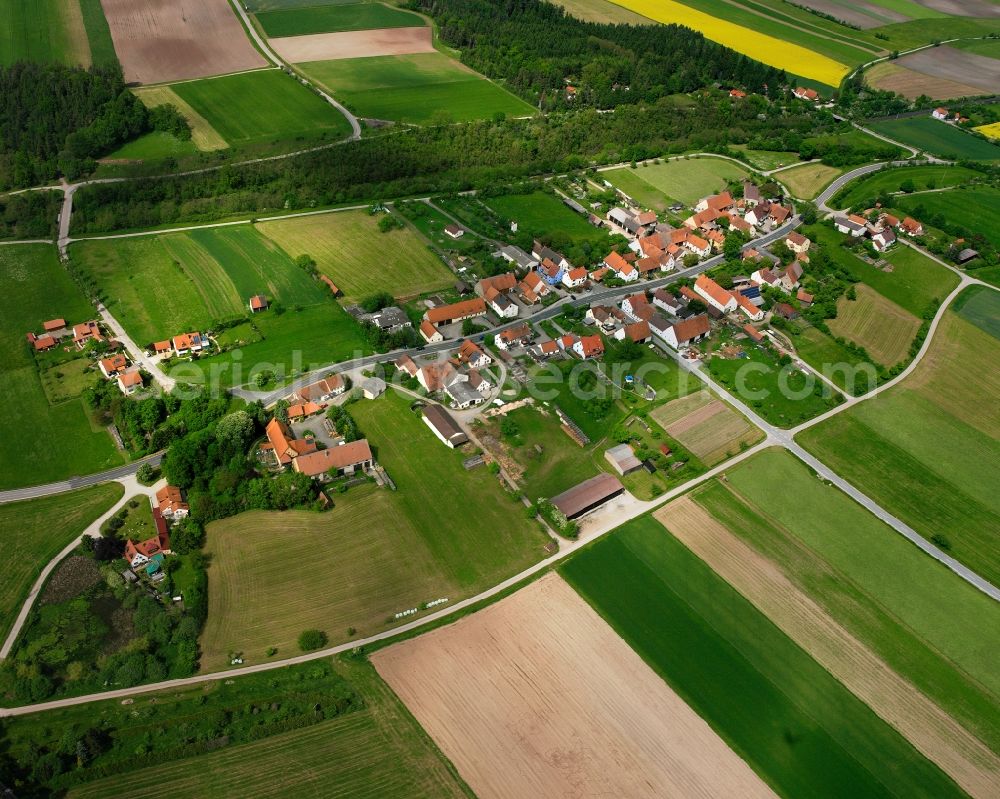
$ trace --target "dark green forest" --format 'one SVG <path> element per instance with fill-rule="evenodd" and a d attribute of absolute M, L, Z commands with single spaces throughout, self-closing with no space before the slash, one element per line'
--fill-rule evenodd
<path fill-rule="evenodd" d="M 788 82 L 784 72 L 748 58 L 679 24 L 640 26 L 586 22 L 570 16 L 559 6 L 539 0 L 411 0 L 410 7 L 434 17 L 444 42 L 461 50 L 462 61 L 492 78 L 503 79 L 511 90 L 545 110 L 581 104 L 604 108 L 655 101 L 665 95 L 688 92 L 718 82 L 777 97 Z M 566 99 L 565 82 L 570 80 L 577 90 L 573 100 Z"/>

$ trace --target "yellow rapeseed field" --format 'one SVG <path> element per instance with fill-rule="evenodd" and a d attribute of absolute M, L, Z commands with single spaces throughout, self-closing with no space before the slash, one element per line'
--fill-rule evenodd
<path fill-rule="evenodd" d="M 685 25 L 702 33 L 706 38 L 724 45 L 764 63 L 833 86 L 838 86 L 842 78 L 850 71 L 848 67 L 828 57 L 815 53 L 808 49 L 713 16 L 672 0 L 614 0 L 618 4 L 659 22 Z"/>
<path fill-rule="evenodd" d="M 989 124 L 980 126 L 973 128 L 977 131 L 990 138 L 1000 140 L 1000 122 L 996 122 Z"/>

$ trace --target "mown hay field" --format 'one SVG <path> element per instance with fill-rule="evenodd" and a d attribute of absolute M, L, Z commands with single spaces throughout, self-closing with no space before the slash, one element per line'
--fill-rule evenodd
<path fill-rule="evenodd" d="M 44 321 L 54 318 L 64 318 L 73 325 L 94 318 L 94 309 L 60 263 L 54 245 L 18 245 L 0 247 L 0 402 L 17 413 L 5 413 L 0 420 L 0 489 L 51 482 L 120 465 L 123 459 L 103 427 L 93 424 L 88 410 L 79 398 L 51 405 L 43 389 L 35 359 L 24 337 L 29 331 L 39 332 Z"/>
<path fill-rule="evenodd" d="M 334 496 L 334 507 L 326 512 L 251 512 L 211 524 L 206 549 L 212 556 L 209 572 L 209 616 L 201 639 L 203 671 L 227 667 L 231 651 L 241 651 L 247 663 L 262 662 L 270 645 L 286 656 L 297 653 L 295 641 L 302 630 L 313 627 L 325 630 L 332 644 L 349 640 L 348 627 L 355 627 L 359 637 L 385 629 L 394 614 L 442 597 L 455 601 L 516 573 L 542 556 L 545 541 L 540 531 L 501 490 L 496 478 L 484 468 L 466 470 L 462 465 L 463 454 L 445 447 L 409 407 L 412 399 L 392 392 L 377 401 L 354 404 L 350 410 L 399 490 L 361 486 Z"/>
<path fill-rule="evenodd" d="M 765 616 L 653 519 L 648 516 L 633 520 L 564 563 L 559 572 L 687 703 L 714 728 L 778 794 L 818 797 L 851 797 L 880 794 L 931 797 L 962 796 L 958 787 Z M 787 504 L 802 507 L 800 500 Z"/>
<path fill-rule="evenodd" d="M 706 37 L 762 62 L 794 73 L 830 86 L 837 86 L 849 70 L 845 63 L 820 54 L 807 47 L 765 34 L 672 0 L 623 0 L 622 6 L 659 22 L 685 25 L 698 31 Z M 759 26 L 763 29 L 786 26 L 770 25 L 760 18 Z M 856 48 L 849 48 L 857 51 L 859 59 L 863 60 L 864 53 Z M 794 32 L 788 36 L 798 38 Z"/>
<path fill-rule="evenodd" d="M 653 411 L 650 415 L 667 433 L 696 455 L 709 467 L 738 452 L 743 447 L 759 441 L 763 433 L 729 405 L 707 392 L 698 392 L 669 402 Z"/>
<path fill-rule="evenodd" d="M 204 80 L 177 83 L 169 87 L 232 146 L 296 139 L 341 138 L 350 132 L 349 124 L 343 116 L 326 102 L 295 79 L 276 69 L 268 69 Z"/>
<path fill-rule="evenodd" d="M 191 129 L 191 141 L 199 150 L 208 151 L 224 149 L 230 146 L 226 141 L 205 118 L 186 102 L 169 85 L 137 88 L 134 91 L 147 107 L 154 107 L 158 105 L 170 104 L 174 105 L 187 121 Z"/>
<path fill-rule="evenodd" d="M 841 624 L 814 599 L 800 588 L 773 562 L 733 534 L 696 502 L 697 492 L 681 498 L 658 510 L 654 516 L 677 538 L 739 592 L 891 726 L 899 730 L 921 753 L 937 764 L 972 796 L 988 797 L 1000 776 L 1000 757 L 933 702 Z"/>
<path fill-rule="evenodd" d="M 773 177 L 786 186 L 793 196 L 803 199 L 812 199 L 826 186 L 844 171 L 840 168 L 827 166 L 820 163 L 814 163 L 795 167 L 776 173 Z"/>
<path fill-rule="evenodd" d="M 21 502 L 0 505 L 0 556 L 4 563 L 4 579 L 0 584 L 0 641 L 5 638 L 32 585 L 45 565 L 89 525 L 123 496 L 125 490 L 117 483 L 107 483 L 77 491 Z"/>
<path fill-rule="evenodd" d="M 484 198 L 483 202 L 506 220 L 516 221 L 521 229 L 543 237 L 555 236 L 578 243 L 587 239 L 597 247 L 604 245 L 608 238 L 607 229 L 597 228 L 590 224 L 584 216 L 572 210 L 558 197 L 546 192 L 538 191 L 529 194 L 510 194 Z M 599 252 L 602 257 L 607 252 Z"/>
<path fill-rule="evenodd" d="M 488 118 L 499 112 L 516 117 L 533 115 L 533 108 L 498 85 L 441 53 L 423 53 L 412 55 L 388 56 L 309 62 L 299 65 L 303 72 L 332 92 L 356 113 L 363 117 L 423 124 L 448 120 L 459 122 Z"/>
<path fill-rule="evenodd" d="M 315 259 L 318 270 L 332 279 L 347 299 L 356 301 L 376 292 L 387 291 L 398 297 L 408 297 L 448 286 L 455 277 L 410 228 L 397 229 L 384 233 L 378 230 L 379 216 L 370 216 L 366 211 L 342 211 L 261 223 L 257 229 L 294 258 L 306 254 Z"/>
<path fill-rule="evenodd" d="M 918 318 L 886 298 L 865 284 L 856 284 L 855 289 L 857 299 L 852 300 L 842 297 L 837 304 L 837 317 L 827 321 L 832 333 L 864 347 L 875 362 L 890 367 L 907 358 L 910 346 L 921 324 Z"/>
<path fill-rule="evenodd" d="M 74 799 L 111 799 L 122 796 L 122 779 L 127 779 L 129 797 L 154 799 L 166 795 L 203 799 L 238 796 L 247 799 L 283 799 L 287 797 L 321 797 L 325 799 L 458 799 L 469 796 L 468 790 L 417 723 L 367 663 L 338 661 L 335 667 L 361 693 L 365 708 L 297 730 L 198 756 L 145 767 L 141 771 L 92 781 L 73 788 L 68 795 Z"/>
<path fill-rule="evenodd" d="M 924 95 L 941 100 L 979 95 L 982 90 L 968 84 L 953 80 L 923 73 L 900 65 L 896 62 L 880 62 L 864 72 L 864 78 L 867 84 L 880 90 L 896 92 L 912 100 Z"/>
<path fill-rule="evenodd" d="M 995 399 L 1000 391 L 1000 341 L 950 309 L 939 325 L 931 349 L 917 368 L 902 384 L 803 433 L 799 440 L 832 468 L 930 540 L 936 539 L 952 555 L 995 584 L 1000 580 L 1000 509 L 995 488 L 1000 484 L 1000 413 Z M 990 291 L 991 315 L 1000 315 L 1000 303 Z"/>
<path fill-rule="evenodd" d="M 513 595 L 450 626 L 376 652 L 372 662 L 453 763 L 478 797 L 609 796 L 648 797 L 675 796 L 717 796 L 774 797 L 770 789 L 652 669 L 558 576 L 551 573 Z"/>

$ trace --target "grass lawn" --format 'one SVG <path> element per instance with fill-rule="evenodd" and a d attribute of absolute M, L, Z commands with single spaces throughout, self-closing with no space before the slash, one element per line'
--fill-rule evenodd
<path fill-rule="evenodd" d="M 54 246 L 25 245 L 0 247 L 0 402 L 18 412 L 5 414 L 0 422 L 0 488 L 9 488 L 64 479 L 77 474 L 86 474 L 118 465 L 123 461 L 103 427 L 95 429 L 81 400 L 71 400 L 51 406 L 44 391 L 35 359 L 24 338 L 28 331 L 39 332 L 44 321 L 59 316 L 74 324 L 94 318 L 94 309 L 59 263 Z"/>
<path fill-rule="evenodd" d="M 947 777 L 793 642 L 754 607 L 650 517 L 640 517 L 566 562 L 559 571 L 634 649 L 780 795 L 820 797 L 887 795 L 939 797 L 963 795 Z"/>
<path fill-rule="evenodd" d="M 94 362 L 87 358 L 76 358 L 66 362 L 45 368 L 40 371 L 41 384 L 50 404 L 55 405 L 79 397 L 85 389 L 93 385 L 101 374 Z"/>
<path fill-rule="evenodd" d="M 691 497 L 717 521 L 777 566 L 793 583 L 892 668 L 980 738 L 995 751 L 1000 744 L 1000 719 L 995 712 L 997 696 L 928 639 L 926 626 L 913 626 L 904 622 L 893 609 L 896 603 L 907 601 L 905 590 L 881 592 L 872 584 L 855 579 L 851 562 L 842 558 L 837 565 L 805 541 L 798 525 L 786 527 L 762 508 L 749 504 L 743 495 L 735 492 L 732 485 L 713 480 L 693 493 Z M 802 490 L 809 497 L 816 493 L 815 480 L 791 463 L 785 465 L 771 453 L 764 453 L 762 480 L 788 475 L 794 490 Z M 997 611 L 977 596 L 960 589 L 958 599 L 949 597 L 947 610 L 958 614 L 965 635 L 975 636 L 973 620 L 980 611 L 995 617 Z M 850 532 L 866 553 L 870 545 L 868 538 L 890 538 L 896 534 L 873 520 Z M 902 569 L 936 570 L 919 551 L 903 543 L 898 547 Z M 823 516 L 837 511 L 840 503 L 822 505 Z M 912 582 L 908 591 L 919 593 L 923 587 Z M 755 457 L 746 467 L 752 470 L 759 461 Z"/>
<path fill-rule="evenodd" d="M 413 231 L 405 228 L 382 233 L 378 229 L 379 216 L 370 216 L 366 211 L 345 211 L 262 223 L 257 230 L 275 242 L 293 258 L 306 253 L 315 260 L 319 271 L 331 277 L 348 301 L 355 301 L 379 291 L 387 291 L 403 299 L 450 285 L 455 279 L 453 273 L 430 251 Z"/>
<path fill-rule="evenodd" d="M 482 240 L 478 237 L 467 233 L 456 240 L 444 233 L 444 229 L 454 221 L 435 206 L 417 201 L 405 203 L 397 203 L 394 207 L 394 212 L 405 218 L 430 242 L 442 250 L 453 250 L 462 251 L 470 249 Z"/>
<path fill-rule="evenodd" d="M 157 131 L 146 134 L 124 145 L 107 156 L 107 160 L 158 160 L 170 157 L 177 157 L 197 154 L 199 150 L 192 139 L 182 140 L 168 133 Z"/>
<path fill-rule="evenodd" d="M 827 166 L 821 163 L 811 163 L 779 172 L 773 177 L 788 188 L 793 196 L 803 199 L 811 199 L 817 196 L 824 187 L 841 174 L 844 170 L 840 168 Z"/>
<path fill-rule="evenodd" d="M 188 232 L 148 236 L 112 241 L 86 241 L 73 246 L 72 255 L 102 289 L 107 305 L 141 346 L 181 332 L 208 328 L 215 321 L 248 314 L 249 297 L 260 292 L 288 307 L 328 303 L 326 288 L 298 268 L 280 247 L 249 225 L 233 227 L 205 228 Z"/>
<path fill-rule="evenodd" d="M 899 119 L 886 119 L 869 122 L 868 126 L 875 131 L 891 138 L 941 157 L 951 159 L 996 160 L 1000 159 L 1000 146 L 987 142 L 953 126 L 926 116 Z"/>
<path fill-rule="evenodd" d="M 807 227 L 803 232 L 824 248 L 829 257 L 843 267 L 855 278 L 869 285 L 885 297 L 920 318 L 934 300 L 941 301 L 958 285 L 959 279 L 955 274 L 913 248 L 898 244 L 882 258 L 892 264 L 892 271 L 886 272 L 868 264 L 843 247 L 844 237 L 831 228 L 824 225 L 816 225 Z"/>
<path fill-rule="evenodd" d="M 526 518 L 520 505 L 501 491 L 497 479 L 484 468 L 468 471 L 462 466 L 463 454 L 446 448 L 409 407 L 411 399 L 393 391 L 379 400 L 352 404 L 350 410 L 399 490 L 362 486 L 334 496 L 335 507 L 327 512 L 251 512 L 209 525 L 207 548 L 213 557 L 209 570 L 209 616 L 201 641 L 205 671 L 227 666 L 229 651 L 243 651 L 247 663 L 262 662 L 270 645 L 287 657 L 297 651 L 295 640 L 302 630 L 313 626 L 325 630 L 333 643 L 349 640 L 348 627 L 356 627 L 358 635 L 368 635 L 386 628 L 394 614 L 442 597 L 456 601 L 525 568 L 542 556 L 545 539 L 536 524 Z"/>
<path fill-rule="evenodd" d="M 964 292 L 957 298 L 952 308 L 957 313 L 965 320 L 970 322 L 995 338 L 1000 339 L 1000 316 L 997 312 L 997 305 L 994 293 L 982 288 L 974 288 Z"/>
<path fill-rule="evenodd" d="M 853 342 L 865 348 L 871 358 L 877 363 L 890 367 L 903 360 L 908 360 L 910 346 L 921 324 L 921 320 L 865 284 L 857 284 L 856 289 L 856 299 L 852 301 L 842 296 L 837 304 L 838 317 L 827 321 L 832 334 Z"/>
<path fill-rule="evenodd" d="M 281 37 L 330 32 L 425 26 L 424 20 L 416 14 L 379 3 L 352 3 L 342 4 L 319 5 L 281 10 L 258 12 L 256 17 L 268 37 Z"/>
<path fill-rule="evenodd" d="M 918 165 L 920 166 L 884 169 L 852 182 L 838 193 L 832 201 L 832 207 L 843 208 L 849 207 L 862 209 L 861 205 L 884 193 L 900 192 L 903 183 L 910 181 L 916 191 L 920 191 L 957 185 L 982 174 L 969 168 L 955 165 Z"/>
<path fill-rule="evenodd" d="M 384 56 L 311 62 L 297 65 L 303 72 L 327 88 L 356 113 L 364 117 L 423 124 L 448 121 L 461 122 L 488 118 L 499 112 L 516 117 L 533 115 L 535 109 L 498 85 L 441 53 L 426 53 L 400 56 Z"/>
<path fill-rule="evenodd" d="M 0 32 L 0 65 L 8 65 L 20 61 L 32 61 L 87 66 L 92 62 L 86 27 L 78 0 L 0 0 L 0 17 L 6 22 Z"/>
<path fill-rule="evenodd" d="M 1000 581 L 1000 547 L 996 533 L 1000 520 L 996 489 L 1000 481 L 1000 417 L 995 400 L 1000 384 L 1000 341 L 949 310 L 938 329 L 931 350 L 914 373 L 900 385 L 803 433 L 799 440 L 825 462 L 927 538 L 938 536 L 938 544 L 995 584 Z M 984 292 L 990 299 L 994 319 L 1000 312 L 1000 302 Z"/>
<path fill-rule="evenodd" d="M 4 579 L 0 584 L 0 641 L 7 636 L 19 609 L 42 569 L 66 546 L 83 532 L 85 528 L 122 497 L 124 491 L 118 483 L 108 483 L 76 491 L 28 501 L 0 505 L 0 556 L 4 563 Z"/>
<path fill-rule="evenodd" d="M 770 170 L 800 161 L 800 156 L 797 152 L 783 151 L 753 150 L 744 145 L 730 145 L 731 149 L 739 151 L 744 159 L 752 166 L 761 170 Z"/>
<path fill-rule="evenodd" d="M 484 199 L 485 204 L 502 217 L 517 222 L 520 230 L 528 230 L 535 235 L 548 238 L 558 236 L 570 239 L 575 243 L 585 239 L 598 245 L 605 243 L 608 238 L 608 231 L 594 227 L 583 216 L 572 210 L 557 197 L 545 192 L 537 191 L 526 195 L 503 195 Z"/>
<path fill-rule="evenodd" d="M 240 349 L 190 361 L 176 361 L 168 370 L 171 376 L 184 382 L 203 383 L 207 381 L 222 387 L 248 384 L 258 372 L 272 371 L 280 383 L 322 366 L 370 354 L 371 350 L 362 337 L 360 326 L 331 298 L 320 304 L 290 309 L 279 315 L 274 309 L 255 315 L 252 320 L 253 329 L 241 325 L 233 330 L 247 344 Z M 225 343 L 227 335 L 223 334 L 220 342 Z"/>
<path fill-rule="evenodd" d="M 719 158 L 704 157 L 666 161 L 629 170 L 668 197 L 692 206 L 700 199 L 706 196 L 723 190 L 729 180 L 741 180 L 748 177 L 748 172 L 734 162 Z"/>
<path fill-rule="evenodd" d="M 970 227 L 984 236 L 1000 249 L 1000 189 L 984 187 L 982 188 L 966 189 L 899 198 L 898 205 L 909 212 L 921 207 L 925 215 L 940 214 L 950 221 Z"/>
<path fill-rule="evenodd" d="M 828 376 L 835 384 L 851 394 L 855 388 L 853 380 L 847 380 L 847 374 L 844 369 L 828 369 L 832 365 L 844 364 L 852 368 L 849 373 L 853 374 L 853 367 L 867 362 L 840 344 L 827 334 L 801 321 L 791 328 L 786 328 L 780 332 L 790 338 L 798 355 L 808 364 Z"/>
<path fill-rule="evenodd" d="M 664 213 L 674 201 L 663 193 L 644 180 L 638 171 L 627 167 L 623 167 L 601 172 L 598 179 L 608 181 L 629 196 L 639 204 L 658 213 Z"/>
<path fill-rule="evenodd" d="M 349 135 L 350 127 L 344 116 L 299 82 L 277 69 L 265 69 L 233 75 L 174 84 L 169 88 L 200 115 L 232 146 L 281 140 L 336 139 Z"/>
<path fill-rule="evenodd" d="M 771 352 L 749 346 L 744 350 L 748 357 L 728 359 L 713 355 L 707 362 L 708 371 L 721 385 L 745 402 L 765 420 L 779 427 L 788 428 L 807 420 L 839 404 L 841 399 L 827 384 L 810 374 L 805 374 L 793 365 L 779 366 Z"/>

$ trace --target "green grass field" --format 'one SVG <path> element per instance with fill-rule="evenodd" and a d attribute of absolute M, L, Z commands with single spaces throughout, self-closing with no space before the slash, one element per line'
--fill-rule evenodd
<path fill-rule="evenodd" d="M 948 778 L 778 629 L 768 619 L 651 518 L 641 516 L 562 565 L 560 572 L 657 673 L 748 762 L 779 795 L 821 797 L 892 795 L 938 797 L 963 795 Z"/>
<path fill-rule="evenodd" d="M 786 186 L 793 196 L 802 199 L 812 199 L 834 179 L 840 175 L 844 170 L 840 168 L 827 166 L 821 163 L 812 163 L 795 167 L 778 173 L 773 177 Z"/>
<path fill-rule="evenodd" d="M 1000 189 L 987 187 L 943 192 L 900 198 L 898 204 L 901 208 L 912 211 L 921 207 L 927 214 L 940 214 L 950 221 L 972 228 L 983 235 L 996 246 L 1000 248 Z"/>
<path fill-rule="evenodd" d="M 666 161 L 659 164 L 653 164 L 628 170 L 671 199 L 679 201 L 687 205 L 694 205 L 699 199 L 724 189 L 728 180 L 741 180 L 748 177 L 748 173 L 736 163 L 723 159 L 706 157 Z"/>
<path fill-rule="evenodd" d="M 43 567 L 89 525 L 123 496 L 124 490 L 118 483 L 108 483 L 81 490 L 28 501 L 0 505 L 0 556 L 3 560 L 5 578 L 0 585 L 0 640 L 6 637 L 21 606 Z"/>
<path fill-rule="evenodd" d="M 980 40 L 960 41 L 949 43 L 949 46 L 975 54 L 992 58 L 1000 59 L 1000 41 L 994 39 L 988 40 L 978 39 Z"/>
<path fill-rule="evenodd" d="M 184 233 L 158 235 L 114 241 L 87 241 L 74 246 L 72 255 L 104 291 L 108 306 L 141 346 L 189 330 L 209 328 L 213 321 L 248 314 L 249 296 L 260 293 L 287 306 L 320 304 L 326 301 L 325 288 L 293 264 L 289 256 L 274 243 L 249 226 L 206 228 Z"/>
<path fill-rule="evenodd" d="M 886 119 L 868 122 L 868 126 L 877 132 L 896 140 L 944 158 L 979 160 L 1000 160 L 1000 146 L 985 141 L 944 122 L 923 116 L 900 119 Z"/>
<path fill-rule="evenodd" d="M 813 225 L 802 230 L 833 260 L 848 271 L 854 278 L 867 284 L 890 300 L 920 318 L 934 300 L 942 301 L 958 284 L 958 276 L 913 248 L 898 244 L 883 257 L 893 266 L 892 271 L 886 272 L 869 265 L 841 246 L 845 238 L 833 229 L 824 225 Z"/>
<path fill-rule="evenodd" d="M 781 331 L 791 339 L 797 353 L 806 363 L 828 376 L 840 388 L 852 394 L 854 390 L 853 381 L 848 381 L 846 372 L 842 369 L 827 370 L 828 365 L 843 364 L 853 368 L 865 363 L 863 359 L 836 341 L 829 335 L 803 322 Z"/>
<path fill-rule="evenodd" d="M 607 181 L 626 194 L 642 206 L 658 213 L 662 213 L 667 210 L 672 203 L 671 199 L 643 179 L 638 172 L 625 167 L 600 172 L 598 181 Z"/>
<path fill-rule="evenodd" d="M 0 17 L 5 23 L 0 32 L 0 66 L 20 61 L 50 62 L 89 66 L 91 59 L 86 30 L 78 0 L 0 0 Z"/>
<path fill-rule="evenodd" d="M 307 253 L 315 260 L 319 271 L 329 276 L 343 293 L 346 299 L 356 301 L 377 291 L 387 291 L 398 297 L 408 297 L 448 286 L 454 282 L 454 274 L 424 244 L 411 229 L 398 229 L 383 233 L 378 230 L 379 217 L 369 215 L 364 211 L 345 211 L 260 223 L 257 229 L 294 258 Z"/>
<path fill-rule="evenodd" d="M 467 121 L 488 118 L 499 112 L 518 117 L 533 115 L 533 108 L 504 89 L 475 72 L 439 52 L 399 56 L 387 56 L 310 62 L 297 65 L 304 73 L 331 91 L 353 111 L 363 117 L 422 124 Z"/>
<path fill-rule="evenodd" d="M 859 180 L 853 181 L 836 195 L 832 201 L 832 207 L 865 210 L 860 206 L 884 193 L 898 192 L 906 181 L 910 181 L 917 192 L 929 189 L 937 189 L 960 184 L 981 174 L 966 167 L 954 165 L 920 165 L 918 166 L 881 170 Z"/>
<path fill-rule="evenodd" d="M 327 103 L 300 83 L 276 68 L 233 75 L 174 84 L 170 88 L 200 115 L 232 146 L 236 146 L 282 140 L 338 139 L 351 132 L 347 120 Z"/>
<path fill-rule="evenodd" d="M 828 320 L 829 328 L 834 335 L 851 341 L 865 348 L 871 358 L 877 363 L 890 367 L 908 358 L 910 346 L 921 324 L 920 319 L 884 297 L 878 292 L 863 283 L 856 286 L 856 300 L 841 298 L 837 303 L 838 314 L 836 318 Z"/>
<path fill-rule="evenodd" d="M 520 230 L 527 230 L 538 236 L 548 239 L 555 236 L 569 239 L 575 243 L 586 240 L 598 245 L 604 245 L 608 238 L 607 230 L 594 227 L 581 215 L 571 209 L 556 196 L 539 190 L 530 194 L 520 195 L 502 195 L 483 199 L 485 204 L 502 217 L 517 222 Z"/>
<path fill-rule="evenodd" d="M 393 614 L 445 596 L 454 602 L 514 574 L 542 557 L 545 539 L 536 524 L 526 518 L 520 504 L 502 493 L 496 478 L 484 468 L 465 470 L 462 465 L 463 454 L 445 447 L 409 407 L 412 399 L 392 391 L 379 400 L 355 403 L 349 409 L 399 490 L 362 486 L 334 496 L 335 507 L 327 512 L 249 513 L 210 525 L 207 548 L 213 557 L 209 571 L 209 617 L 201 640 L 203 669 L 212 670 L 228 665 L 228 652 L 241 649 L 248 663 L 263 661 L 267 646 L 275 646 L 286 656 L 296 652 L 295 640 L 303 628 L 320 627 L 334 643 L 348 640 L 348 627 L 355 627 L 359 636 L 384 630 Z"/>
<path fill-rule="evenodd" d="M 0 247 L 0 402 L 17 412 L 5 414 L 0 422 L 0 489 L 53 481 L 112 467 L 123 461 L 103 427 L 94 429 L 82 401 L 78 398 L 52 406 L 47 399 L 33 355 L 25 341 L 25 334 L 30 331 L 39 332 L 43 321 L 60 316 L 73 324 L 92 319 L 96 312 L 58 262 L 55 247 L 42 245 Z"/>
<path fill-rule="evenodd" d="M 803 433 L 800 442 L 845 477 L 930 540 L 936 535 L 951 554 L 996 584 L 1000 579 L 1000 549 L 996 534 L 1000 519 L 996 490 L 1000 476 L 1000 420 L 995 399 L 1000 383 L 1000 341 L 950 310 L 939 327 L 931 350 L 914 373 L 899 386 Z M 988 310 L 975 309 L 992 319 L 1000 315 L 1000 302 L 993 291 L 982 295 L 988 298 Z"/>
<path fill-rule="evenodd" d="M 754 348 L 746 348 L 747 358 L 726 359 L 718 356 L 711 357 L 707 364 L 710 374 L 728 390 L 745 402 L 765 420 L 779 427 L 788 428 L 807 420 L 837 405 L 841 399 L 827 384 L 811 375 L 807 376 L 792 365 L 781 367 L 771 355 Z"/>
<path fill-rule="evenodd" d="M 783 151 L 753 150 L 744 145 L 730 145 L 731 149 L 739 151 L 743 159 L 752 166 L 761 170 L 769 170 L 788 165 L 800 161 L 800 156 L 797 152 Z"/>
<path fill-rule="evenodd" d="M 995 751 L 1000 744 L 1000 717 L 996 714 L 997 696 L 927 638 L 927 628 L 906 624 L 894 610 L 894 603 L 906 602 L 906 591 L 882 592 L 854 578 L 849 560 L 840 559 L 837 565 L 804 540 L 799 525 L 785 526 L 770 515 L 765 507 L 751 505 L 731 484 L 713 481 L 693 492 L 692 499 L 728 530 L 767 558 L 830 616 L 901 675 L 982 740 Z M 792 487 L 811 497 L 815 494 L 814 479 L 801 469 L 769 454 L 751 460 L 746 468 L 764 467 L 759 479 L 788 478 Z M 975 636 L 973 621 L 981 610 L 992 617 L 997 610 L 960 586 L 957 599 L 950 596 L 947 611 L 959 613 L 965 635 Z M 903 569 L 914 567 L 918 573 L 934 569 L 918 551 L 904 544 L 899 547 Z M 869 547 L 866 537 L 890 537 L 896 534 L 881 525 L 868 523 L 853 534 L 861 547 Z M 821 505 L 823 515 L 838 511 L 839 503 Z M 917 593 L 923 588 L 911 584 L 910 591 Z"/>
<path fill-rule="evenodd" d="M 964 319 L 995 338 L 1000 339 L 1000 317 L 997 313 L 997 306 L 994 293 L 981 288 L 974 288 L 964 292 L 957 298 L 952 308 L 957 313 Z"/>
<path fill-rule="evenodd" d="M 170 157 L 178 157 L 197 154 L 199 150 L 191 139 L 182 140 L 168 133 L 156 131 L 144 135 L 124 145 L 106 156 L 110 160 L 122 159 L 129 160 L 159 160 Z"/>
<path fill-rule="evenodd" d="M 444 233 L 444 228 L 453 223 L 452 219 L 435 206 L 415 201 L 407 203 L 397 203 L 394 207 L 394 212 L 408 220 L 430 243 L 443 250 L 454 250 L 463 251 L 473 248 L 482 241 L 479 237 L 467 233 L 458 239 L 454 239 Z"/>
<path fill-rule="evenodd" d="M 20 762 L 30 761 L 37 742 L 58 750 L 60 734 L 69 729 L 82 733 L 98 722 L 112 732 L 114 753 L 103 752 L 88 768 L 109 768 L 111 776 L 81 782 L 79 773 L 49 779 L 45 785 L 60 788 L 52 792 L 77 798 L 121 797 L 122 781 L 127 779 L 129 797 L 156 797 L 164 794 L 204 799 L 227 796 L 260 797 L 359 797 L 395 799 L 454 799 L 472 796 L 452 767 L 371 666 L 365 660 L 345 658 L 290 667 L 274 672 L 136 696 L 133 704 L 122 706 L 120 700 L 108 700 L 20 718 L 5 728 L 5 750 Z M 222 738 L 197 757 L 163 746 L 142 744 L 143 739 L 175 724 L 190 731 L 193 739 L 218 727 L 221 716 L 246 738 L 254 737 L 247 719 L 255 705 L 302 706 L 305 697 L 314 694 L 330 701 L 346 692 L 354 704 L 339 715 L 291 731 L 274 734 L 246 743 L 228 743 Z M 155 759 L 137 773 L 131 768 L 129 742 L 165 755 L 165 760 Z M 61 788 L 73 786 L 66 795 Z"/>
<path fill-rule="evenodd" d="M 331 32 L 424 26 L 424 20 L 416 14 L 377 3 L 343 3 L 259 12 L 255 15 L 268 37 L 282 37 Z"/>

